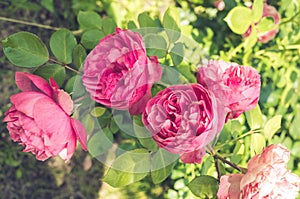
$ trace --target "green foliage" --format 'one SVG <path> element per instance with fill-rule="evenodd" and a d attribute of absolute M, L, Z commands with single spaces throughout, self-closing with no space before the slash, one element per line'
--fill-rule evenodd
<path fill-rule="evenodd" d="M 84 29 L 84 30 L 88 29 L 92 29 L 96 28 L 101 29 L 102 25 L 102 21 L 100 16 L 95 12 L 91 11 L 80 11 L 78 14 L 77 18 L 80 28 L 80 29 Z"/>
<path fill-rule="evenodd" d="M 245 7 L 239 6 L 236 7 L 230 11 L 224 20 L 225 20 L 232 31 L 237 34 L 244 34 L 247 30 L 250 25 L 251 25 L 252 21 L 251 22 L 252 13 L 250 9 Z"/>
<path fill-rule="evenodd" d="M 119 187 L 127 185 L 140 180 L 146 177 L 148 174 L 150 170 L 150 155 L 147 150 L 143 149 L 134 149 L 136 150 L 128 151 L 118 157 L 113 163 L 107 173 L 103 179 L 103 181 L 109 184 L 114 187 Z"/>
<path fill-rule="evenodd" d="M 27 32 L 19 32 L 10 36 L 3 40 L 2 41 L 2 42 L 4 53 L 11 63 L 12 63 L 17 66 L 30 68 L 42 65 L 43 64 L 49 60 L 49 54 L 47 49 L 44 43 L 35 35 L 31 33 Z"/>
<path fill-rule="evenodd" d="M 204 199 L 208 198 L 213 199 L 213 198 L 217 198 L 216 196 L 218 189 L 218 180 L 212 177 L 207 175 L 205 175 L 197 177 L 191 181 L 188 185 L 189 189 L 193 192 L 192 193 L 199 197 Z"/>
<path fill-rule="evenodd" d="M 34 72 L 34 74 L 38 75 L 42 77 L 47 80 L 49 80 L 51 76 L 52 77 L 53 77 L 56 82 L 57 82 L 59 86 L 63 86 L 62 85 L 65 79 L 66 75 L 66 73 L 65 68 L 64 68 L 57 64 L 46 64 L 48 65 L 44 65 L 38 68 Z"/>
<path fill-rule="evenodd" d="M 72 32 L 66 29 L 61 29 L 52 34 L 52 35 L 50 39 L 50 47 L 52 52 L 57 59 L 59 61 L 66 64 L 70 64 L 72 61 L 72 56 L 73 50 L 75 47 L 77 43 L 76 39 L 72 33 Z"/>

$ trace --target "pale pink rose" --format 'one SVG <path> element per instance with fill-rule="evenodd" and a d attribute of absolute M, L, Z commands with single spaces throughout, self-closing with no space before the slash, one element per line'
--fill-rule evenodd
<path fill-rule="evenodd" d="M 144 109 L 147 102 L 151 97 L 151 89 L 154 82 L 158 81 L 161 77 L 162 71 L 156 56 L 147 57 L 144 42 L 142 38 L 138 33 L 127 30 L 122 30 L 117 28 L 115 33 L 107 36 L 99 42 L 99 44 L 90 52 L 85 61 L 84 66 L 84 73 L 82 77 L 83 83 L 93 100 L 108 107 L 121 110 L 128 110 L 132 115 L 141 113 Z"/>
<path fill-rule="evenodd" d="M 265 4 L 264 3 L 263 10 L 263 14 L 261 19 L 268 17 L 268 18 L 272 18 L 274 22 L 274 25 L 278 25 L 280 22 L 280 16 L 275 7 Z M 263 42 L 261 43 L 266 43 L 273 39 L 275 37 L 279 30 L 279 27 L 277 26 L 272 29 L 264 32 L 260 32 L 258 29 L 258 41 Z M 243 37 L 249 37 L 252 31 L 252 27 L 250 26 L 246 32 L 246 33 L 243 34 Z M 259 22 L 255 24 L 256 30 L 259 23 Z"/>
<path fill-rule="evenodd" d="M 248 166 L 248 172 L 245 174 L 233 174 L 222 176 L 219 189 L 218 194 L 219 199 L 225 199 L 229 197 L 231 199 L 266 199 L 264 198 L 273 199 L 293 199 L 297 197 L 300 189 L 300 178 L 296 175 L 291 173 L 287 169 L 286 165 L 289 160 L 290 152 L 283 146 L 279 144 L 277 145 L 271 145 L 265 148 L 262 153 L 255 156 L 249 161 Z"/>
<path fill-rule="evenodd" d="M 202 65 L 199 69 L 197 75 L 197 82 L 205 86 L 214 93 L 216 97 L 220 99 L 224 104 L 226 108 L 227 115 L 226 120 L 236 118 L 241 114 L 246 111 L 253 109 L 257 104 L 259 99 L 261 82 L 260 80 L 260 76 L 257 71 L 253 68 L 249 66 L 241 66 L 235 63 L 231 63 L 222 61 L 209 60 L 207 64 Z"/>
<path fill-rule="evenodd" d="M 64 91 L 59 89 L 57 84 L 51 77 L 49 86 L 47 81 L 38 76 L 22 72 L 16 72 L 16 84 L 23 91 L 10 97 L 12 105 L 10 109 L 6 112 L 6 116 L 3 121 L 7 123 L 7 128 L 13 141 L 18 142 L 25 147 L 24 152 L 31 152 L 36 155 L 36 159 L 44 161 L 50 157 L 59 155 L 66 161 L 70 159 L 75 150 L 77 140 L 79 140 L 83 149 L 87 151 L 86 140 L 86 132 L 84 126 L 77 120 L 70 118 L 73 107 L 73 103 L 70 96 Z"/>
<path fill-rule="evenodd" d="M 158 146 L 167 150 L 172 153 L 181 155 L 181 160 L 185 163 L 200 163 L 205 153 L 205 147 L 213 140 L 223 127 L 225 118 L 224 108 L 216 99 L 213 94 L 201 85 L 199 84 L 189 84 L 185 85 L 174 85 L 166 88 L 157 93 L 153 98 L 148 101 L 142 119 L 145 126 L 152 134 L 153 139 L 157 142 Z"/>
<path fill-rule="evenodd" d="M 220 11 L 224 10 L 225 8 L 225 2 L 222 0 L 218 0 L 214 2 L 214 6 Z"/>
<path fill-rule="evenodd" d="M 245 175 L 241 174 L 229 174 L 221 177 L 220 182 L 219 189 L 217 195 L 219 199 L 229 199 L 227 198 L 234 199 L 239 199 L 240 191 L 240 182 L 242 178 Z"/>

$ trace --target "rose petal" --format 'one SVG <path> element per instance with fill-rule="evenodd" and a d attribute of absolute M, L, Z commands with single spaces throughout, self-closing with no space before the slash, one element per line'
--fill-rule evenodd
<path fill-rule="evenodd" d="M 79 141 L 83 149 L 83 150 L 87 151 L 87 136 L 85 127 L 83 126 L 81 122 L 75 119 L 71 118 L 71 123 L 73 128 L 76 135 L 76 137 Z"/>
<path fill-rule="evenodd" d="M 20 72 L 16 72 L 16 73 L 15 77 L 17 86 L 23 91 L 34 91 L 43 93 L 49 96 L 50 98 L 52 95 L 52 90 L 46 80 L 36 75 L 30 74 L 31 73 Z"/>
<path fill-rule="evenodd" d="M 49 140 L 45 140 L 45 145 L 61 144 L 65 144 L 73 131 L 69 117 L 54 101 L 50 100 L 41 99 L 36 102 L 36 103 L 34 107 L 34 111 L 33 112 L 35 121 L 38 127 L 42 129 L 44 133 L 45 133 L 49 136 Z"/>
<path fill-rule="evenodd" d="M 239 199 L 240 193 L 240 182 L 242 178 L 245 175 L 241 174 L 230 174 L 221 177 L 220 182 L 219 189 L 217 195 L 219 199 L 226 199 L 230 198 L 231 199 Z"/>
<path fill-rule="evenodd" d="M 37 102 L 37 101 L 42 100 L 47 101 L 52 100 L 52 99 L 42 93 L 29 91 L 30 92 L 23 92 L 13 95 L 10 99 L 12 103 L 18 111 L 19 111 L 32 118 L 33 118 L 34 112 L 34 107 Z"/>

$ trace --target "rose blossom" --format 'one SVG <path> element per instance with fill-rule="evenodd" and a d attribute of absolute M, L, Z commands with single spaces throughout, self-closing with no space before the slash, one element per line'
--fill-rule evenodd
<path fill-rule="evenodd" d="M 148 58 L 146 54 L 144 41 L 139 34 L 128 30 L 122 30 L 117 28 L 115 33 L 107 36 L 99 42 L 99 44 L 90 52 L 85 61 L 83 78 L 82 76 L 83 83 L 87 90 L 90 94 L 92 99 L 99 103 L 109 107 L 121 110 L 128 110 L 132 115 L 141 113 L 144 109 L 147 102 L 151 97 L 151 88 L 154 82 L 160 80 L 162 73 L 162 71 L 156 56 Z"/>
<path fill-rule="evenodd" d="M 27 73 L 21 72 L 16 72 L 16 84 L 23 91 L 10 97 L 12 105 L 10 109 L 6 112 L 6 116 L 3 121 L 7 123 L 7 128 L 13 141 L 18 142 L 25 147 L 24 152 L 31 152 L 36 155 L 36 159 L 44 161 L 50 157 L 59 155 L 61 157 L 65 160 L 69 160 L 75 151 L 76 145 L 76 141 L 79 140 L 83 149 L 87 151 L 86 140 L 86 132 L 84 126 L 77 120 L 70 118 L 70 114 L 72 113 L 73 103 L 70 96 L 64 91 L 59 89 L 57 84 L 54 79 L 50 78 L 50 85 L 41 77 Z"/>
<path fill-rule="evenodd" d="M 237 64 L 221 61 L 210 60 L 207 64 L 205 64 L 199 68 L 197 75 L 197 81 L 201 84 L 205 86 L 210 90 L 224 103 L 226 108 L 227 114 L 226 120 L 229 119 L 236 118 L 245 111 L 253 109 L 257 104 L 259 99 L 260 91 L 260 76 L 257 71 L 253 68 L 249 66 L 241 66 Z"/>
<path fill-rule="evenodd" d="M 265 148 L 262 153 L 255 156 L 249 161 L 248 166 L 248 172 L 245 174 L 231 174 L 223 176 L 221 178 L 219 190 L 217 195 L 219 199 L 264 199 L 266 198 L 271 199 L 275 199 L 284 198 L 293 199 L 297 197 L 300 189 L 300 178 L 296 175 L 291 173 L 287 169 L 286 165 L 289 159 L 290 154 L 288 150 L 282 145 L 278 144 L 279 145 L 271 145 Z"/>
<path fill-rule="evenodd" d="M 280 22 L 280 16 L 275 7 L 265 4 L 263 6 L 263 12 L 261 20 L 267 17 L 270 18 L 272 18 L 274 22 L 274 25 L 278 25 Z M 255 28 L 257 29 L 258 33 L 258 41 L 263 42 L 261 43 L 266 43 L 273 39 L 278 32 L 279 30 L 278 26 L 277 26 L 270 30 L 262 32 L 260 32 L 257 28 L 259 23 L 259 21 L 256 25 L 255 23 Z M 246 33 L 243 34 L 243 37 L 249 37 L 252 31 L 252 27 L 250 26 L 246 32 Z"/>
<path fill-rule="evenodd" d="M 190 84 L 186 85 L 174 85 L 166 88 L 158 92 L 156 96 L 149 100 L 143 113 L 142 120 L 145 126 L 152 134 L 153 138 L 161 148 L 163 148 L 174 154 L 180 154 L 182 161 L 186 163 L 200 163 L 202 158 L 205 154 L 205 147 L 212 141 L 222 128 L 224 124 L 224 119 L 225 115 L 223 106 L 219 104 L 214 95 L 200 84 Z"/>

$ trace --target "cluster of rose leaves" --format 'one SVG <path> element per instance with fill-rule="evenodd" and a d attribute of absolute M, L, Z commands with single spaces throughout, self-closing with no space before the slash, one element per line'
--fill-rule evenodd
<path fill-rule="evenodd" d="M 211 60 L 199 67 L 196 75 L 197 83 L 178 85 L 171 85 L 160 91 L 153 98 L 151 91 L 153 84 L 161 79 L 162 73 L 161 67 L 156 56 L 147 57 L 144 41 L 138 33 L 117 28 L 115 33 L 107 36 L 91 51 L 85 61 L 82 78 L 83 84 L 93 100 L 107 107 L 122 110 L 127 110 L 132 115 L 142 114 L 142 120 L 146 128 L 152 133 L 152 137 L 160 147 L 174 154 L 179 154 L 182 162 L 187 163 L 201 163 L 206 148 L 218 135 L 227 121 L 236 118 L 244 112 L 253 109 L 258 103 L 260 91 L 260 76 L 254 68 L 226 62 Z M 33 152 L 38 160 L 45 160 L 50 157 L 58 155 L 67 161 L 74 154 L 77 139 L 84 150 L 87 150 L 87 136 L 84 126 L 77 120 L 71 117 L 73 109 L 73 102 L 69 94 L 60 89 L 54 79 L 47 81 L 38 76 L 27 73 L 16 72 L 16 83 L 22 92 L 11 97 L 12 106 L 7 112 L 3 121 L 6 122 L 11 138 L 25 147 L 24 152 Z M 286 164 L 289 158 L 289 151 L 281 145 L 270 145 L 261 153 L 250 160 L 247 174 L 232 174 L 221 177 L 220 188 L 218 194 L 218 198 L 273 198 L 284 197 L 295 198 L 300 188 L 300 179 L 286 169 Z"/>

